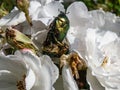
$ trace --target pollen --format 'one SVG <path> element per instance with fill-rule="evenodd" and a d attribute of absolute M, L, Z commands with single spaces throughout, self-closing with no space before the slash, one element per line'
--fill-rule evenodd
<path fill-rule="evenodd" d="M 106 67 L 104 66 L 108 63 L 108 59 L 110 59 L 106 56 L 103 61 L 102 65 L 100 66 L 104 67 Z"/>
<path fill-rule="evenodd" d="M 17 90 L 26 90 L 26 85 L 25 81 L 26 75 L 23 75 L 23 76 L 22 80 L 18 81 L 16 87 L 17 85 Z"/>

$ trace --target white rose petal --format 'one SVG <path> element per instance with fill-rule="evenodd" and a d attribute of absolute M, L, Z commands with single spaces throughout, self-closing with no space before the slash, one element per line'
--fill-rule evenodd
<path fill-rule="evenodd" d="M 88 11 L 88 10 L 86 6 L 83 2 L 76 2 L 72 3 L 67 9 L 67 13 L 69 13 L 67 15 L 70 21 L 70 25 L 73 26 L 77 26 L 81 24 L 84 25 L 84 23 L 88 22 L 88 16 L 89 18 Z"/>
<path fill-rule="evenodd" d="M 19 81 L 24 77 L 22 76 L 27 75 L 27 69 L 25 63 L 21 61 L 19 57 L 15 56 L 0 56 L 0 83 L 1 81 L 0 85 L 0 89 L 3 90 L 16 90 L 17 89 L 17 85 L 16 87 L 18 81 Z"/>
<path fill-rule="evenodd" d="M 18 55 L 18 54 L 22 57 L 23 57 L 25 62 L 33 71 L 36 77 L 35 83 L 31 90 L 51 90 L 53 89 L 53 85 L 58 77 L 59 71 L 58 73 L 58 68 L 56 67 L 48 56 L 44 56 L 40 57 L 40 58 L 29 52 L 17 52 L 16 55 Z"/>

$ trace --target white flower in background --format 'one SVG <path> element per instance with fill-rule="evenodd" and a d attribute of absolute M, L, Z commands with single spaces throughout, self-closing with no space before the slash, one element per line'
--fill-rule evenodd
<path fill-rule="evenodd" d="M 70 25 L 73 26 L 81 26 L 81 24 L 85 26 L 85 23 L 88 22 L 89 15 L 88 14 L 88 10 L 86 6 L 83 2 L 74 2 L 68 7 L 66 12 L 69 13 L 67 15 L 70 21 Z"/>
<path fill-rule="evenodd" d="M 106 13 L 103 11 L 99 10 L 87 11 L 86 7 L 83 3 L 79 2 L 74 2 L 68 7 L 67 12 L 69 12 L 68 17 L 70 19 L 71 25 L 69 32 L 68 30 L 67 38 L 70 43 L 71 48 L 69 49 L 74 50 L 72 49 L 79 51 L 84 59 L 85 59 L 89 60 L 87 61 L 90 68 L 92 68 L 92 70 L 100 81 L 100 82 L 104 87 L 108 87 L 106 86 L 109 85 L 109 88 L 106 88 L 106 90 L 108 89 L 109 90 L 110 86 L 114 88 L 117 88 L 117 90 L 119 89 L 119 85 L 118 85 L 120 80 L 118 79 L 119 75 L 119 73 L 117 78 L 111 77 L 110 76 L 109 78 L 109 73 L 107 77 L 106 76 L 106 75 L 107 72 L 105 70 L 104 75 L 102 74 L 104 70 L 102 71 L 99 70 L 99 67 L 96 71 L 96 73 L 94 72 L 95 66 L 97 67 L 102 64 L 104 57 L 105 59 L 105 54 L 108 56 L 115 55 L 117 55 L 117 59 L 115 61 L 117 64 L 115 67 L 115 64 L 111 65 L 114 61 L 114 60 L 115 59 L 110 60 L 111 64 L 106 65 L 106 67 L 108 70 L 108 71 L 112 73 L 113 72 L 116 76 L 116 72 L 120 71 L 119 70 L 119 66 L 118 60 L 119 55 L 117 54 L 119 49 L 118 45 L 119 41 L 118 34 L 120 33 L 119 27 L 120 29 L 120 24 L 117 20 L 118 17 L 113 14 L 108 12 Z M 80 9 L 76 7 L 81 7 L 81 9 Z M 95 89 L 93 84 L 93 90 Z M 103 46 L 104 46 L 104 51 L 103 49 L 102 45 Z M 108 67 L 111 66 L 112 68 L 112 69 Z M 87 42 L 86 39 L 86 35 L 87 37 Z M 112 86 L 112 81 L 113 81 L 113 85 Z M 113 48 L 115 48 L 114 50 L 113 52 Z M 107 44 L 106 46 L 103 45 Z M 99 90 L 103 90 L 103 87 L 102 89 Z M 112 44 L 113 42 L 115 44 Z M 102 50 L 100 49 L 101 47 L 102 49 Z M 113 59 L 114 56 L 112 56 Z M 95 34 L 98 33 L 100 34 Z M 116 40 L 117 38 L 118 40 Z M 99 43 L 98 41 L 99 39 Z M 110 43 L 111 41 L 112 43 Z M 116 45 L 115 43 L 116 41 Z M 110 81 L 111 83 L 109 83 Z M 80 13 L 81 12 L 83 13 Z M 102 75 L 104 76 L 101 76 Z"/>
<path fill-rule="evenodd" d="M 120 29 L 120 25 L 119 21 L 116 20 L 120 18 L 118 17 L 113 14 L 109 12 L 105 12 L 101 10 L 96 10 L 88 11 L 86 5 L 85 7 L 84 3 L 80 2 L 75 2 L 73 3 L 68 7 L 67 12 L 70 12 L 67 15 L 70 21 L 70 28 L 67 35 L 67 38 L 70 43 L 71 47 L 71 49 L 75 49 L 79 51 L 83 57 L 84 58 L 85 58 L 86 52 L 85 53 L 86 49 L 86 46 L 85 39 L 87 31 L 87 30 L 92 28 L 92 29 L 96 30 L 107 31 L 109 30 L 110 31 L 116 32 L 118 35 L 120 32 L 119 27 Z M 77 8 L 78 7 L 80 8 Z"/>
<path fill-rule="evenodd" d="M 107 87 L 108 86 L 119 88 L 118 82 L 120 82 L 119 77 L 115 77 L 109 76 L 111 74 L 112 76 L 113 72 L 110 72 L 114 70 L 115 76 L 118 73 L 119 76 L 119 57 L 118 53 L 119 54 L 118 50 L 119 40 L 117 35 L 120 33 L 119 29 L 120 27 L 120 23 L 116 21 L 117 17 L 113 14 L 109 13 L 105 13 L 105 12 L 100 10 L 88 11 L 88 10 L 84 3 L 80 2 L 75 2 L 70 5 L 66 11 L 66 15 L 67 15 L 70 21 L 70 28 L 67 35 L 67 38 L 70 44 L 70 51 L 75 50 L 76 50 L 81 53 L 81 55 L 83 58 L 88 60 L 88 64 L 95 75 L 99 80 L 103 86 Z M 31 0 L 30 3 L 30 7 L 29 9 L 30 15 L 32 19 L 33 25 L 32 29 L 34 30 L 33 40 L 35 43 L 39 48 L 40 49 L 42 44 L 44 41 L 47 35 L 47 31 L 46 29 L 49 24 L 53 18 L 57 16 L 60 12 L 58 11 L 62 11 L 64 12 L 65 10 L 63 6 L 60 2 L 51 0 Z M 50 71 L 52 70 L 49 66 L 47 61 L 46 60 L 50 59 L 50 58 L 46 56 L 40 57 L 39 61 L 38 57 L 28 52 L 23 53 L 23 52 L 16 55 L 20 55 L 20 57 L 24 57 L 24 63 L 33 71 L 35 78 L 36 78 L 33 87 L 31 84 L 33 90 L 41 89 L 42 90 L 51 90 L 53 84 L 57 78 L 58 77 L 53 75 L 54 80 L 50 78 L 50 77 L 47 73 L 51 74 L 54 71 Z M 31 33 L 30 30 L 31 28 L 26 21 L 25 17 L 23 13 L 16 9 L 14 9 L 10 14 L 0 19 L 0 26 L 13 26 L 24 33 L 27 34 Z M 69 77 L 69 79 L 65 79 L 63 80 L 68 80 L 68 83 L 64 85 L 70 85 L 69 89 L 64 89 L 67 90 L 73 90 L 73 88 L 77 90 L 76 84 L 74 82 L 69 69 L 68 70 L 64 68 L 64 75 Z M 94 84 L 98 85 L 97 89 L 99 88 L 98 87 L 102 90 L 104 89 L 98 84 L 100 83 L 95 83 L 93 84 L 94 80 L 98 81 L 93 77 L 91 78 L 94 79 L 89 82 L 92 83 L 91 87 L 95 90 L 96 90 L 95 86 L 94 88 Z M 107 63 L 104 67 L 104 68 L 100 66 L 103 62 L 104 59 L 106 55 L 109 57 L 109 63 Z M 47 84 L 43 86 L 40 82 L 41 80 Z M 48 78 L 43 77 L 46 76 L 43 74 L 47 74 Z M 38 75 L 41 73 L 42 78 Z M 45 80 L 48 80 L 48 83 L 45 82 Z M 110 31 L 114 31 L 116 33 L 114 33 Z M 29 73 L 29 70 L 25 71 Z M 45 58 L 45 61 L 42 59 Z M 55 66 L 52 63 L 53 67 Z M 115 47 L 114 51 L 113 47 Z M 42 69 L 41 65 L 43 65 Z M 100 69 L 100 72 L 96 72 L 99 71 Z M 52 84 L 49 83 L 52 82 Z M 115 64 L 114 62 L 115 59 Z"/>
<path fill-rule="evenodd" d="M 95 75 L 97 77 L 101 84 L 102 85 L 104 86 L 106 90 L 118 90 L 120 89 L 119 85 L 120 81 L 119 77 L 120 73 L 120 59 L 119 50 L 120 50 L 119 46 L 120 42 L 120 38 L 118 36 L 115 32 L 107 31 L 95 30 L 91 29 L 90 31 L 90 28 L 87 32 L 86 40 L 87 52 L 86 50 L 87 54 L 87 58 L 89 66 L 92 68 L 93 75 Z"/>
<path fill-rule="evenodd" d="M 120 20 L 119 19 L 120 17 L 119 17 L 114 14 L 109 12 L 105 12 L 101 10 L 91 10 L 93 11 L 89 11 L 89 12 L 91 19 L 92 26 L 89 27 L 92 28 L 99 28 L 101 30 L 107 31 L 106 30 L 112 31 L 118 33 L 120 32 L 119 30 L 120 26 L 119 27 L 120 22 L 119 24 Z"/>
<path fill-rule="evenodd" d="M 64 55 L 59 59 L 61 60 L 61 64 L 63 65 L 62 71 L 62 75 L 63 81 L 64 90 L 79 90 L 80 85 L 77 84 L 77 82 L 80 82 L 85 84 L 84 82 L 85 80 L 84 81 L 85 77 L 86 77 L 86 81 L 88 81 L 85 83 L 88 83 L 90 86 L 90 90 L 97 90 L 95 89 L 100 90 L 104 90 L 104 89 L 100 84 L 96 78 L 94 77 L 93 76 L 90 69 L 88 68 L 86 68 L 86 75 L 85 74 L 84 72 L 83 77 L 82 74 L 79 80 L 80 81 L 76 81 L 74 77 L 73 79 L 73 67 L 72 69 L 70 65 L 70 62 L 72 61 L 69 60 L 71 56 L 69 55 Z M 80 57 L 81 58 L 83 59 L 83 62 L 84 60 L 78 51 L 75 51 Z M 85 60 L 86 64 L 84 62 L 84 65 L 87 65 L 87 63 Z M 82 61 L 81 68 L 83 64 L 83 63 Z M 76 64 L 71 64 L 72 65 L 74 66 Z M 77 63 L 79 62 L 75 61 L 77 65 Z M 80 70 L 77 71 L 80 72 Z M 82 81 L 81 79 L 82 78 Z"/>
<path fill-rule="evenodd" d="M 46 2 L 43 6 L 43 1 L 41 0 L 30 0 L 30 2 L 29 13 L 32 19 L 32 23 L 33 25 L 31 28 L 30 26 L 26 20 L 23 12 L 20 11 L 16 8 L 9 14 L 4 17 L 0 19 L 0 26 L 3 28 L 7 26 L 12 26 L 25 34 L 30 35 L 32 34 L 32 38 L 35 43 L 40 49 L 41 45 L 41 42 L 42 44 L 45 39 L 47 35 L 48 30 L 46 30 L 47 27 L 53 18 L 57 16 L 60 12 L 61 11 L 65 12 L 64 6 L 58 1 L 48 0 L 44 1 Z M 39 39 L 40 37 L 40 41 Z"/>
<path fill-rule="evenodd" d="M 86 6 L 83 2 L 75 2 L 71 4 L 67 9 L 68 14 L 67 15 L 70 21 L 70 28 L 67 35 L 67 38 L 70 43 L 70 49 L 72 50 L 74 49 L 80 52 L 83 57 L 84 58 L 86 46 L 85 48 L 85 38 L 84 38 L 86 35 L 86 30 L 91 26 L 92 26 L 91 22 L 91 18 L 88 12 L 88 10 Z"/>
<path fill-rule="evenodd" d="M 21 88 L 24 88 L 25 76 L 28 78 L 29 75 L 27 75 L 29 71 L 29 67 L 28 69 L 27 66 L 25 64 L 19 57 L 10 55 L 11 56 L 6 56 L 0 55 L 0 89 L 3 90 L 17 90 L 17 84 L 21 81 L 22 81 L 21 86 L 24 86 Z M 19 84 L 18 88 L 20 86 Z M 34 78 L 33 81 L 34 83 Z"/>
<path fill-rule="evenodd" d="M 4 56 L 0 56 L 0 88 L 2 90 L 18 90 L 16 89 L 23 90 L 54 90 L 53 85 L 58 77 L 59 72 L 58 71 L 57 67 L 56 67 L 48 56 L 44 56 L 38 57 L 31 52 L 27 51 L 21 51 L 23 52 L 17 51 L 15 55 Z"/>
<path fill-rule="evenodd" d="M 35 19 L 39 20 L 40 17 L 40 19 L 43 18 L 50 18 L 50 19 L 54 17 L 52 16 L 57 16 L 59 14 L 59 10 L 61 11 L 65 11 L 65 10 L 63 6 L 59 1 L 49 0 L 30 0 L 29 14 L 32 20 L 37 20 Z M 26 21 L 25 17 L 23 12 L 19 11 L 16 7 L 11 11 L 11 13 L 0 19 L 0 26 L 5 26 L 16 25 L 25 21 Z"/>

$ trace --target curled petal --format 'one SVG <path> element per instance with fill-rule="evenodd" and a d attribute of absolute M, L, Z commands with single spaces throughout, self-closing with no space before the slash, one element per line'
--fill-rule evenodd
<path fill-rule="evenodd" d="M 98 44 L 96 38 L 97 37 L 96 32 L 99 30 L 95 29 L 88 29 L 86 39 L 85 38 L 86 42 L 86 48 L 88 52 L 86 52 L 86 55 L 88 56 L 86 56 L 89 61 L 88 64 L 89 62 L 91 66 L 94 70 L 94 64 L 96 66 L 100 66 L 104 57 L 103 55 L 103 51 L 102 53 L 98 47 L 97 48 Z"/>
<path fill-rule="evenodd" d="M 77 86 L 77 79 L 75 82 L 75 77 L 73 73 L 73 72 L 75 68 L 73 70 L 73 67 L 71 68 L 70 64 L 67 63 L 66 62 L 62 69 L 62 76 L 63 80 L 64 90 L 80 90 L 78 89 L 78 85 L 80 85 L 79 83 Z M 80 81 L 78 81 L 82 83 L 83 82 L 85 85 L 84 81 L 82 81 L 84 77 L 86 77 L 85 81 L 86 80 L 87 80 L 90 86 L 90 90 L 97 90 L 95 89 L 103 90 L 104 89 L 100 84 L 97 79 L 93 76 L 92 75 L 90 69 L 85 70 L 88 72 L 86 74 L 88 75 L 83 74 L 80 74 L 83 72 L 79 72 L 80 77 L 79 78 L 79 79 Z M 75 63 L 73 64 L 71 64 L 71 65 L 75 67 Z M 81 56 L 79 52 L 77 51 L 74 52 L 78 52 L 80 56 Z M 80 66 L 81 65 L 83 64 L 83 62 L 81 64 L 79 63 Z M 86 66 L 83 65 L 84 69 Z M 80 79 L 82 78 L 82 79 L 81 81 Z M 73 60 L 72 58 L 71 60 Z M 68 59 L 67 61 L 69 61 Z M 83 76 L 81 75 L 85 75 Z M 77 61 L 76 62 L 77 64 Z M 82 71 L 82 68 L 81 69 Z"/>
<path fill-rule="evenodd" d="M 55 2 L 52 2 L 45 6 L 44 9 L 46 10 L 46 14 L 51 17 L 55 16 L 59 16 L 57 15 L 61 12 L 59 11 L 63 11 L 64 13 L 65 10 L 63 5 L 57 1 L 53 1 Z"/>
<path fill-rule="evenodd" d="M 20 58 L 16 56 L 10 56 L 6 57 L 4 56 L 0 56 L 0 70 L 6 70 L 11 72 L 15 74 L 17 78 L 18 78 L 27 73 L 26 64 L 25 66 L 24 62 L 20 61 Z"/>
<path fill-rule="evenodd" d="M 35 0 L 38 2 L 42 5 L 44 6 L 45 5 L 55 0 Z M 31 1 L 32 1 L 33 0 L 31 0 Z"/>
<path fill-rule="evenodd" d="M 19 24 L 13 27 L 14 28 L 18 30 L 27 35 L 31 35 L 34 36 L 39 32 L 40 32 L 48 27 L 42 22 L 38 20 L 33 20 L 32 23 L 33 24 L 32 28 L 30 27 L 26 21 Z"/>
<path fill-rule="evenodd" d="M 70 27 L 70 28 L 67 34 L 67 38 L 70 44 L 70 50 L 76 50 L 80 52 L 81 52 L 82 57 L 85 58 L 85 53 L 86 55 L 85 49 L 86 51 L 86 44 L 85 46 L 86 41 L 85 43 L 86 30 L 87 28 L 83 26 L 79 26 L 77 27 Z"/>
<path fill-rule="evenodd" d="M 88 62 L 89 66 L 93 69 L 92 70 L 93 75 L 95 75 L 101 84 L 103 86 L 107 89 L 111 89 L 116 88 L 116 90 L 119 90 L 118 84 L 120 83 L 119 81 L 120 81 L 118 77 L 119 77 L 120 73 L 119 65 L 120 63 L 119 64 L 120 57 L 119 53 L 120 47 L 119 49 L 120 40 L 117 34 L 115 33 L 117 32 L 106 31 L 102 31 L 100 30 L 96 31 L 91 29 L 90 31 L 90 28 L 87 32 L 86 45 L 87 47 L 87 57 L 86 55 Z M 114 46 L 114 50 L 113 48 Z"/>
<path fill-rule="evenodd" d="M 40 5 L 39 0 L 31 0 L 30 3 L 29 10 L 30 16 L 34 14 L 35 14 L 36 11 L 39 6 L 40 8 L 41 4 Z"/>
<path fill-rule="evenodd" d="M 88 67 L 87 75 L 87 79 L 89 82 L 90 86 L 90 90 L 97 90 L 95 89 L 100 90 L 105 90 L 104 87 L 102 87 L 100 83 L 95 76 L 92 75 L 94 74 L 92 74 L 90 69 Z"/>
<path fill-rule="evenodd" d="M 106 12 L 104 16 L 105 18 L 105 22 L 104 26 L 101 27 L 102 30 L 109 30 L 116 33 L 117 34 L 119 34 L 120 32 L 119 30 L 120 26 L 120 22 L 119 24 L 120 20 L 119 18 L 120 18 L 119 16 L 118 18 L 115 14 L 108 12 L 107 13 Z"/>
<path fill-rule="evenodd" d="M 6 16 L 0 19 L 0 26 L 11 26 L 12 25 L 14 26 L 14 25 L 16 25 L 22 22 L 24 22 L 26 20 L 24 13 L 19 11 L 16 7 L 11 11 L 12 12 L 7 15 Z M 40 7 L 42 5 L 38 2 L 37 1 L 30 1 L 30 7 L 29 7 L 30 16 L 32 18 L 33 15 L 38 7 Z M 33 4 L 34 4 L 34 5 Z M 33 6 L 34 6 L 34 7 Z"/>
<path fill-rule="evenodd" d="M 25 80 L 26 84 L 26 88 L 27 90 L 31 90 L 31 89 L 33 86 L 35 82 L 36 77 L 34 73 L 31 69 L 29 69 L 27 75 L 26 79 Z"/>
<path fill-rule="evenodd" d="M 18 56 L 12 55 L 8 55 L 10 56 L 0 56 L 0 83 L 1 81 L 0 85 L 0 89 L 3 90 L 17 90 L 19 86 L 24 85 L 25 80 L 26 78 L 26 82 L 25 86 L 22 86 L 27 89 L 25 90 L 30 90 L 33 85 L 35 80 L 31 77 L 34 77 L 33 72 L 32 74 L 31 69 L 29 72 L 29 69 L 26 64 L 21 60 L 23 59 Z M 29 78 L 30 80 L 27 79 Z M 23 83 L 18 83 L 21 82 Z"/>
<path fill-rule="evenodd" d="M 95 27 L 99 27 L 104 26 L 105 22 L 105 12 L 101 10 L 91 10 L 93 11 L 89 11 L 89 13 L 91 16 L 91 21 L 93 25 L 91 26 Z"/>
<path fill-rule="evenodd" d="M 52 18 L 57 16 L 60 12 L 61 11 L 65 12 L 63 11 L 65 11 L 64 7 L 61 3 L 57 1 L 52 1 L 54 2 L 51 2 L 42 7 L 38 9 L 37 14 L 38 12 L 38 18 L 44 17 L 42 18 L 48 17 Z"/>
<path fill-rule="evenodd" d="M 22 56 L 20 57 L 23 57 L 25 62 L 29 67 L 30 65 L 30 67 L 33 71 L 36 77 L 35 83 L 33 87 L 32 86 L 32 90 L 51 90 L 53 88 L 53 84 L 56 80 L 58 77 L 58 73 L 59 75 L 58 71 L 57 67 L 56 67 L 48 56 L 44 56 L 40 57 L 40 58 L 29 52 L 25 52 L 26 51 L 22 52 L 18 52 L 16 53 Z"/>
<path fill-rule="evenodd" d="M 42 51 L 42 46 L 44 42 L 45 41 L 47 36 L 48 30 L 43 30 L 38 32 L 34 35 L 33 36 L 33 41 L 35 44 L 39 49 L 39 51 Z"/>
<path fill-rule="evenodd" d="M 4 17 L 0 19 L 0 26 L 7 26 L 16 25 L 24 21 L 25 21 L 25 17 L 23 12 L 19 12 L 19 10 L 14 10 L 14 11 Z"/>
<path fill-rule="evenodd" d="M 93 10 L 88 12 L 90 16 L 90 21 L 91 23 L 89 27 L 96 28 L 100 28 L 100 29 L 105 31 L 108 30 L 118 33 L 119 33 L 119 27 L 120 29 L 119 20 L 120 22 L 119 18 L 120 17 L 118 17 L 114 14 L 109 12 L 105 12 L 102 10 Z"/>
<path fill-rule="evenodd" d="M 77 85 L 75 81 L 72 76 L 71 70 L 69 66 L 64 66 L 62 71 L 62 75 L 63 81 L 64 90 L 79 90 Z"/>
<path fill-rule="evenodd" d="M 16 83 L 18 79 L 17 79 L 13 73 L 11 73 L 8 71 L 2 70 L 4 71 L 0 71 L 0 89 L 3 90 L 17 90 L 17 88 Z"/>
<path fill-rule="evenodd" d="M 68 14 L 67 15 L 70 21 L 70 24 L 73 26 L 77 26 L 81 24 L 83 25 L 84 23 L 88 22 L 89 15 L 88 14 L 88 10 L 84 3 L 82 2 L 75 2 L 71 4 L 67 9 Z"/>

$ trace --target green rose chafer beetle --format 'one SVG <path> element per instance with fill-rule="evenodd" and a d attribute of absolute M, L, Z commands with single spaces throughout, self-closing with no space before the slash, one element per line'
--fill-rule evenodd
<path fill-rule="evenodd" d="M 60 13 L 53 21 L 50 25 L 49 27 L 49 31 L 47 35 L 47 37 L 43 44 L 43 49 L 42 47 L 43 54 L 47 54 L 51 56 L 55 56 L 59 57 L 63 54 L 65 54 L 69 51 L 69 47 L 67 43 L 63 43 L 64 38 L 65 38 L 69 28 L 69 20 L 64 12 L 60 12 Z"/>

